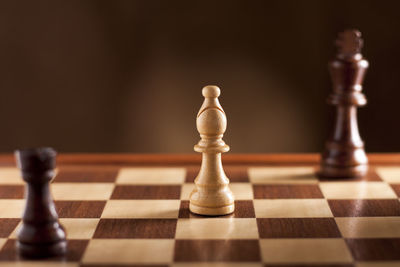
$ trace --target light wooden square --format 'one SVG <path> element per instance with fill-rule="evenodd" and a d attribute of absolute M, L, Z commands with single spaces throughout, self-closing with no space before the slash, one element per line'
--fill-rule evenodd
<path fill-rule="evenodd" d="M 172 262 L 174 249 L 174 239 L 91 239 L 82 260 L 83 263 L 118 264 L 148 264 L 153 263 L 164 264 Z"/>
<path fill-rule="evenodd" d="M 105 200 L 109 199 L 111 195 L 114 188 L 114 184 L 110 183 L 53 183 L 51 187 L 52 194 L 55 200 L 78 200 L 82 201 L 87 200 Z"/>
<path fill-rule="evenodd" d="M 117 184 L 147 185 L 172 184 L 181 184 L 184 182 L 186 174 L 186 168 L 154 168 L 151 167 L 147 168 L 121 168 L 117 177 Z"/>
<path fill-rule="evenodd" d="M 9 236 L 10 239 L 17 239 L 17 236 L 22 224 L 22 221 L 20 221 L 13 231 Z"/>
<path fill-rule="evenodd" d="M 253 195 L 253 190 L 251 184 L 247 183 L 230 183 L 229 187 L 233 193 L 235 200 L 251 200 L 254 198 Z M 181 192 L 181 199 L 184 200 L 189 200 L 190 193 L 192 192 L 195 187 L 194 183 L 186 183 L 182 185 Z"/>
<path fill-rule="evenodd" d="M 65 227 L 67 235 L 67 239 L 91 239 L 93 236 L 97 226 L 99 219 L 87 218 L 60 218 L 60 223 Z"/>
<path fill-rule="evenodd" d="M 22 216 L 25 205 L 25 200 L 23 199 L 0 199 L 0 218 L 21 218 Z"/>
<path fill-rule="evenodd" d="M 375 170 L 382 179 L 389 183 L 398 184 L 400 184 L 400 167 L 377 167 Z"/>
<path fill-rule="evenodd" d="M 352 217 L 348 218 L 335 218 L 337 224 L 341 232 L 343 237 L 348 238 L 400 238 L 400 217 Z"/>
<path fill-rule="evenodd" d="M 318 179 L 315 175 L 315 171 L 313 167 L 249 167 L 248 172 L 249 178 L 252 184 L 314 184 L 318 183 Z"/>
<path fill-rule="evenodd" d="M 180 205 L 180 200 L 111 200 L 107 202 L 107 203 L 102 214 L 101 218 L 178 218 L 179 209 Z"/>
<path fill-rule="evenodd" d="M 180 198 L 183 200 L 189 200 L 190 195 L 193 190 L 195 187 L 194 183 L 184 183 L 181 188 L 181 194 Z"/>
<path fill-rule="evenodd" d="M 1 167 L 0 170 L 0 185 L 19 185 L 24 184 L 21 173 L 19 169 L 14 167 Z"/>
<path fill-rule="evenodd" d="M 204 218 L 202 219 L 179 219 L 177 224 L 176 235 L 176 239 L 259 239 L 258 230 L 256 220 L 255 218 Z"/>
<path fill-rule="evenodd" d="M 350 251 L 348 250 L 344 240 L 342 239 L 329 238 L 325 239 L 321 238 L 322 239 L 264 239 L 260 240 L 261 254 L 264 263 L 295 263 L 299 264 L 304 263 L 348 263 L 352 262 L 352 257 Z"/>
<path fill-rule="evenodd" d="M 253 189 L 250 183 L 231 183 L 229 187 L 233 193 L 235 200 L 250 200 L 254 199 Z"/>
<path fill-rule="evenodd" d="M 332 199 L 380 199 L 397 198 L 396 194 L 388 184 L 384 182 L 323 182 L 319 184 L 325 198 Z"/>
<path fill-rule="evenodd" d="M 255 213 L 257 218 L 292 218 L 315 217 L 333 217 L 333 215 L 326 200 L 324 199 L 255 199 L 254 202 Z"/>

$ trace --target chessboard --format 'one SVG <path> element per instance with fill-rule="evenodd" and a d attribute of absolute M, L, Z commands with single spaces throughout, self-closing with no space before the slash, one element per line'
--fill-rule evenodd
<path fill-rule="evenodd" d="M 224 162 L 224 169 L 231 182 L 230 187 L 234 193 L 236 210 L 230 215 L 215 217 L 200 216 L 189 213 L 189 195 L 193 188 L 193 182 L 200 167 L 183 156 L 174 161 L 167 157 L 154 157 L 148 162 L 139 158 L 122 162 L 111 156 L 90 160 L 77 156 L 61 157 L 56 176 L 50 186 L 60 220 L 67 231 L 68 251 L 66 257 L 47 259 L 43 261 L 26 260 L 18 256 L 15 249 L 16 237 L 25 203 L 24 196 L 24 185 L 19 170 L 10 162 L 4 162 L 0 168 L 0 266 L 190 266 L 355 266 L 359 267 L 388 266 L 400 266 L 400 162 L 386 165 L 383 159 L 371 166 L 368 175 L 361 179 L 320 180 L 315 174 L 318 160 L 304 158 L 295 162 L 284 156 L 273 162 L 254 156 L 245 160 L 230 155 L 229 162 Z"/>

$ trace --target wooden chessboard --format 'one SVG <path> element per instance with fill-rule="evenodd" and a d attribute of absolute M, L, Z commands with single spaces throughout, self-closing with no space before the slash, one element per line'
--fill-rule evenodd
<path fill-rule="evenodd" d="M 199 158 L 190 156 L 173 157 L 163 156 L 93 156 L 61 156 L 57 175 L 51 186 L 61 223 L 65 226 L 68 238 L 68 253 L 64 259 L 50 259 L 45 262 L 29 261 L 19 258 L 15 250 L 16 234 L 24 205 L 24 186 L 18 170 L 13 166 L 11 157 L 0 157 L 0 261 L 0 266 L 205 266 L 368 266 L 400 266 L 400 157 L 374 156 L 371 162 L 379 164 L 372 167 L 367 177 L 355 180 L 320 180 L 315 176 L 316 156 L 228 156 L 224 168 L 231 181 L 231 188 L 236 198 L 236 210 L 233 215 L 218 217 L 202 217 L 191 214 L 188 209 L 188 197 L 193 187 L 193 181 L 199 168 Z"/>

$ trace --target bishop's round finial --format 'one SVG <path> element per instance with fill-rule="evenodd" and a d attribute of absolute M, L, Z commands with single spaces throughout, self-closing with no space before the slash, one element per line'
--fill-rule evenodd
<path fill-rule="evenodd" d="M 205 86 L 202 90 L 202 95 L 207 98 L 216 98 L 220 96 L 220 88 L 218 86 L 212 85 L 207 85 L 209 86 Z"/>

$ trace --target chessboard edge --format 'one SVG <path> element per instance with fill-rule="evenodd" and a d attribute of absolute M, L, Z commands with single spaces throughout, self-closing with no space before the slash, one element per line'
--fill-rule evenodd
<path fill-rule="evenodd" d="M 75 165 L 86 164 L 100 165 L 104 164 L 121 165 L 180 165 L 201 164 L 201 154 L 155 154 L 103 153 L 60 153 L 57 160 L 59 164 L 67 165 L 71 164 Z M 230 153 L 223 156 L 223 164 L 242 165 L 315 165 L 319 163 L 320 155 L 315 153 L 301 154 L 294 153 L 292 154 L 238 154 Z M 368 153 L 370 164 L 375 165 L 400 165 L 400 153 Z M 0 165 L 15 165 L 15 160 L 13 154 L 0 154 Z"/>

